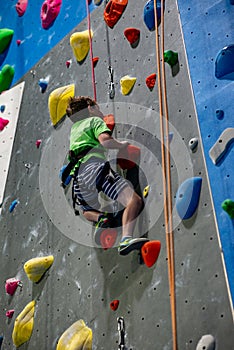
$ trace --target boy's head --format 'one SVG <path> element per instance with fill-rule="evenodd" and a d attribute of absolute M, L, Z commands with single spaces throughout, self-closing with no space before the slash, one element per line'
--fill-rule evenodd
<path fill-rule="evenodd" d="M 70 98 L 66 111 L 68 117 L 70 117 L 75 114 L 79 115 L 83 118 L 91 116 L 96 116 L 103 117 L 103 115 L 100 111 L 98 106 L 95 100 L 94 101 L 91 97 L 79 96 L 78 97 L 74 97 Z M 77 113 L 80 112 L 81 110 L 81 113 Z"/>

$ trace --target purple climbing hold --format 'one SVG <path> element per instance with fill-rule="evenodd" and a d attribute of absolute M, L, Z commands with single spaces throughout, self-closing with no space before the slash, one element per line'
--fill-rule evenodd
<path fill-rule="evenodd" d="M 234 80 L 234 44 L 233 44 L 223 48 L 218 54 L 216 59 L 215 66 L 215 74 L 216 78 L 221 79 Z"/>
<path fill-rule="evenodd" d="M 201 189 L 202 182 L 202 178 L 198 177 L 194 177 L 186 180 L 181 184 L 177 192 L 176 197 L 176 207 L 178 214 L 182 220 L 191 218 L 195 211 L 196 211 L 199 201 Z"/>

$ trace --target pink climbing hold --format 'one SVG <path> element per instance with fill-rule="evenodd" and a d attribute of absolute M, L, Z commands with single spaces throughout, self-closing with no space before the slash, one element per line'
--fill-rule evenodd
<path fill-rule="evenodd" d="M 16 41 L 17 45 L 19 46 L 21 44 L 21 40 L 19 39 L 17 40 Z"/>
<path fill-rule="evenodd" d="M 71 64 L 71 60 L 72 59 L 66 61 L 66 67 L 69 68 Z"/>
<path fill-rule="evenodd" d="M 18 14 L 19 17 L 22 17 L 26 11 L 28 4 L 28 0 L 18 0 L 17 4 L 16 5 L 16 10 Z"/>
<path fill-rule="evenodd" d="M 0 117 L 0 131 L 2 131 L 6 126 L 9 122 L 9 120 L 5 119 L 4 119 Z"/>
<path fill-rule="evenodd" d="M 39 148 L 41 144 L 42 140 L 40 139 L 38 139 L 35 144 L 36 144 L 36 147 Z"/>
<path fill-rule="evenodd" d="M 5 287 L 6 293 L 12 295 L 10 296 L 14 295 L 15 292 L 18 286 L 22 287 L 22 282 L 19 280 L 15 278 L 9 278 L 11 279 L 7 279 L 5 283 Z"/>
<path fill-rule="evenodd" d="M 45 0 L 43 4 L 42 4 L 40 16 L 41 20 L 42 26 L 44 29 L 48 29 L 52 26 L 60 11 L 62 0 Z"/>
<path fill-rule="evenodd" d="M 11 318 L 13 317 L 14 313 L 14 309 L 10 309 L 12 310 L 8 310 L 6 313 L 6 317 Z"/>

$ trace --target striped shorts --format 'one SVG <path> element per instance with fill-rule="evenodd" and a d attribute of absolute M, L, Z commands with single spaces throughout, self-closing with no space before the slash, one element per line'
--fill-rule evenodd
<path fill-rule="evenodd" d="M 82 165 L 80 167 L 73 181 L 73 195 L 83 211 L 100 210 L 100 205 L 98 197 L 98 193 L 101 191 L 109 198 L 115 201 L 118 197 L 119 193 L 127 186 L 130 184 L 121 176 L 116 172 L 111 169 L 106 176 L 102 176 L 103 169 L 106 164 L 104 161 L 97 159 L 90 161 L 88 161 Z"/>

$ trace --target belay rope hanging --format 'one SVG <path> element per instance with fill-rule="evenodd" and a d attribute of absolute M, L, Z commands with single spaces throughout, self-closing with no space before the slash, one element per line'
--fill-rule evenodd
<path fill-rule="evenodd" d="M 168 262 L 168 273 L 170 293 L 171 316 L 173 343 L 173 350 L 177 350 L 177 334 L 176 311 L 175 286 L 174 250 L 174 244 L 172 214 L 171 184 L 170 161 L 169 129 L 169 122 L 167 98 L 164 57 L 164 11 L 165 1 L 161 0 L 161 54 L 160 56 L 159 34 L 158 30 L 157 5 L 157 0 L 154 0 L 155 33 L 156 54 L 158 78 L 158 93 L 159 103 L 160 125 L 161 148 L 162 160 L 162 174 L 163 182 L 164 204 L 164 215 L 166 239 Z M 164 140 L 166 140 L 166 144 L 165 146 Z M 159 65 L 161 60 L 161 66 Z"/>

